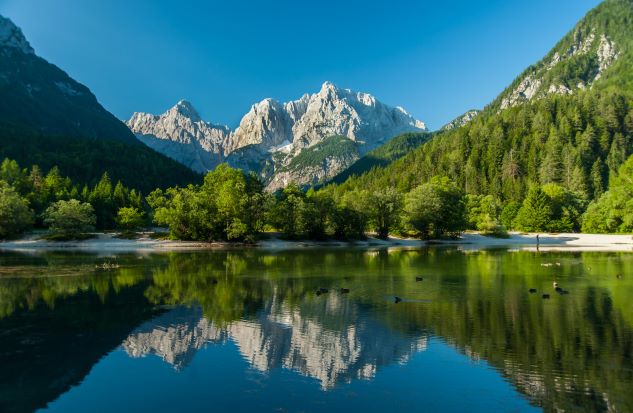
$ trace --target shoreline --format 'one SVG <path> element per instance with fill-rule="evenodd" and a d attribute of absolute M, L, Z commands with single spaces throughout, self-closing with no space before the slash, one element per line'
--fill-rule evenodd
<path fill-rule="evenodd" d="M 500 248 L 539 251 L 633 251 L 633 235 L 591 234 L 552 234 L 540 233 L 540 242 L 537 249 L 536 234 L 510 233 L 510 238 L 496 238 L 484 236 L 477 233 L 469 232 L 463 234 L 459 239 L 451 240 L 426 241 L 413 239 L 390 237 L 387 241 L 370 237 L 366 240 L 349 242 L 339 241 L 291 241 L 272 236 L 261 240 L 256 244 L 226 243 L 208 243 L 192 241 L 163 240 L 150 238 L 149 233 L 144 233 L 137 239 L 128 239 L 116 238 L 117 233 L 96 233 L 94 238 L 75 241 L 50 241 L 37 238 L 42 234 L 31 234 L 22 239 L 0 242 L 0 251 L 48 251 L 127 252 L 143 251 L 154 252 L 209 250 L 252 249 L 279 251 L 309 248 L 413 248 L 454 246 L 465 251 Z"/>

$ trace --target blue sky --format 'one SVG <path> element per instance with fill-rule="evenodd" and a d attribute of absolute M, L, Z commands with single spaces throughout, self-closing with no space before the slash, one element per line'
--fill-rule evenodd
<path fill-rule="evenodd" d="M 161 113 L 182 98 L 190 100 L 206 120 L 235 127 L 253 103 L 267 97 L 287 101 L 318 90 L 323 81 L 329 80 L 342 87 L 371 93 L 385 103 L 401 106 L 434 129 L 471 108 L 480 108 L 487 104 L 524 69 L 541 58 L 589 10 L 598 4 L 599 0 L 514 0 L 370 1 L 344 0 L 296 1 L 110 0 L 0 0 L 0 13 L 10 18 L 21 27 L 38 54 L 59 66 L 92 90 L 104 106 L 120 118 L 126 119 L 135 111 Z"/>

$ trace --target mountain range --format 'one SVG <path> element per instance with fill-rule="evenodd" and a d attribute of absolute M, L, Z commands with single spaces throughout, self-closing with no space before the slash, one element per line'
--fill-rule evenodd
<path fill-rule="evenodd" d="M 202 120 L 195 108 L 188 102 L 183 100 L 161 115 L 134 113 L 126 123 L 143 143 L 197 171 L 203 173 L 226 161 L 231 166 L 258 173 L 271 190 L 282 188 L 291 182 L 304 185 L 312 185 L 331 178 L 355 162 L 359 157 L 385 143 L 395 136 L 407 132 L 426 131 L 425 124 L 409 115 L 403 108 L 385 105 L 369 94 L 339 88 L 330 82 L 325 82 L 318 93 L 304 95 L 298 100 L 282 103 L 272 99 L 265 99 L 253 105 L 235 130 Z"/>
<path fill-rule="evenodd" d="M 559 183 L 592 199 L 608 188 L 609 178 L 632 152 L 633 132 L 629 103 L 633 85 L 633 2 L 629 0 L 607 0 L 588 13 L 542 60 L 529 67 L 482 111 L 470 110 L 433 134 L 426 134 L 426 124 L 413 118 L 402 108 L 385 105 L 369 94 L 344 89 L 326 81 L 318 92 L 284 103 L 269 98 L 253 105 L 235 129 L 203 120 L 191 103 L 183 100 L 161 115 L 134 113 L 125 124 L 102 107 L 89 89 L 69 77 L 65 72 L 37 56 L 19 28 L 8 19 L 0 17 L 0 133 L 0 156 L 14 158 L 27 167 L 36 162 L 45 169 L 58 164 L 64 173 L 83 182 L 92 183 L 107 169 L 113 177 L 143 190 L 198 181 L 200 175 L 222 163 L 258 174 L 271 192 L 292 183 L 308 186 L 352 179 L 346 188 L 394 185 L 404 190 L 435 175 L 446 175 L 470 193 L 496 193 L 506 200 L 521 200 L 529 183 Z"/>

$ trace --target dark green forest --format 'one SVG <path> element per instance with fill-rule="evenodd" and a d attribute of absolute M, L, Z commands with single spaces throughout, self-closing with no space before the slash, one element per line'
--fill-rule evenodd
<path fill-rule="evenodd" d="M 15 160 L 22 166 L 29 167 L 36 165 L 42 170 L 47 171 L 55 167 L 59 168 L 60 173 L 69 177 L 78 184 L 93 186 L 98 182 L 104 172 L 108 173 L 115 182 L 120 180 L 130 187 L 146 193 L 156 188 L 166 188 L 170 186 L 201 182 L 202 177 L 181 164 L 153 150 L 137 141 L 129 143 L 111 139 L 50 136 L 6 125 L 0 125 L 0 159 L 8 158 Z"/>

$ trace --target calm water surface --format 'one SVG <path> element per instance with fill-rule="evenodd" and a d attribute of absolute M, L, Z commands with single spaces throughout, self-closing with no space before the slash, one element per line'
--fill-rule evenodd
<path fill-rule="evenodd" d="M 453 412 L 594 411 L 633 412 L 633 253 L 556 253 L 498 250 L 466 252 L 450 248 L 414 250 L 318 249 L 276 252 L 258 250 L 181 253 L 100 255 L 46 252 L 26 254 L 0 252 L 0 412 L 125 412 L 224 411 L 231 412 L 446 411 Z M 564 295 L 553 292 L 553 280 L 570 293 Z M 541 298 L 543 291 L 552 295 L 550 299 Z M 319 288 L 330 290 L 316 295 Z"/>

